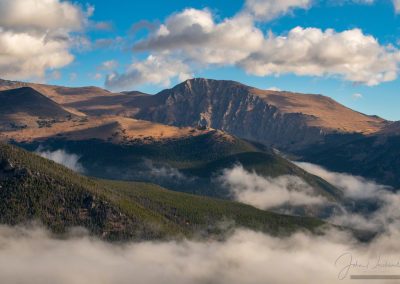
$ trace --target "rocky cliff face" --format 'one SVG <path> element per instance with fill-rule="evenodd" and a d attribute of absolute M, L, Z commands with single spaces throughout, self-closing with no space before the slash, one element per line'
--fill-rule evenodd
<path fill-rule="evenodd" d="M 203 126 L 220 129 L 245 139 L 261 142 L 267 145 L 276 146 L 282 149 L 303 147 L 323 140 L 325 133 L 321 128 L 310 126 L 310 122 L 316 119 L 314 116 L 300 113 L 293 113 L 283 112 L 275 106 L 267 102 L 259 96 L 252 93 L 252 88 L 232 81 L 220 81 L 200 79 L 194 79 L 185 82 L 172 89 L 167 90 L 147 99 L 152 99 L 153 103 L 141 104 L 141 109 L 135 116 L 142 119 L 180 126 Z"/>

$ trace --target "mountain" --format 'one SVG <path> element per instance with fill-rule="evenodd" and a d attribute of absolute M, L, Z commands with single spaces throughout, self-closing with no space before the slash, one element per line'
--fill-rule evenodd
<path fill-rule="evenodd" d="M 103 115 L 114 115 L 147 120 L 169 125 L 197 127 L 199 125 L 221 130 L 242 138 L 255 141 L 287 151 L 301 150 L 310 146 L 334 139 L 344 140 L 381 131 L 390 123 L 378 117 L 365 115 L 350 109 L 325 96 L 266 90 L 262 90 L 231 81 L 203 79 L 199 78 L 186 81 L 170 89 L 165 90 L 155 95 L 150 95 L 135 91 L 131 92 L 114 93 L 94 87 L 71 88 L 0 80 L 0 88 L 13 88 L 23 85 L 27 85 L 39 91 L 56 102 L 63 107 L 88 115 L 96 116 Z"/>
<path fill-rule="evenodd" d="M 1 99 L 0 111 L 1 115 L 5 115 L 19 113 L 23 113 L 32 116 L 51 118 L 64 118 L 71 114 L 59 105 L 40 93 L 33 89 L 29 87 L 23 87 L 21 88 L 8 90 L 6 91 L 0 91 L 0 101 Z"/>
<path fill-rule="evenodd" d="M 368 116 L 352 110 L 327 97 L 317 95 L 261 90 L 235 82 L 203 79 L 192 79 L 154 95 L 135 92 L 114 93 L 95 87 L 71 88 L 0 80 L 0 88 L 9 89 L 26 86 L 39 90 L 60 107 L 78 115 L 65 123 L 39 122 L 47 129 L 39 129 L 32 126 L 38 124 L 37 120 L 11 122 L 11 130 L 1 134 L 7 138 L 22 141 L 24 137 L 29 140 L 44 140 L 56 137 L 71 141 L 94 138 L 102 140 L 106 137 L 110 141 L 125 141 L 136 140 L 140 145 L 145 139 L 159 141 L 162 133 L 176 131 L 171 128 L 157 132 L 160 127 L 151 127 L 154 131 L 145 134 L 138 130 L 144 120 L 166 125 L 173 125 L 179 128 L 192 127 L 190 131 L 201 129 L 217 129 L 248 141 L 254 141 L 280 150 L 296 158 L 316 163 L 320 163 L 332 170 L 362 175 L 398 187 L 396 163 L 386 163 L 384 173 L 370 168 L 369 160 L 359 164 L 359 158 L 370 152 L 372 158 L 381 153 L 377 161 L 390 161 L 392 153 L 383 149 L 393 149 L 392 142 L 395 138 L 385 139 L 400 135 L 399 123 L 390 122 L 375 116 Z M 359 143 L 363 144 L 363 153 L 357 154 Z M 376 151 L 375 143 L 375 139 L 379 141 L 380 151 Z M 340 145 L 347 145 L 353 150 L 340 149 Z M 130 118 L 137 118 L 136 127 Z M 335 159 L 330 160 L 331 154 Z"/>
<path fill-rule="evenodd" d="M 60 150 L 79 156 L 79 162 L 85 170 L 85 174 L 102 178 L 143 181 L 155 183 L 173 190 L 222 198 L 231 198 L 230 191 L 215 179 L 223 170 L 228 169 L 240 164 L 247 170 L 268 177 L 277 177 L 283 175 L 290 175 L 299 177 L 312 186 L 316 195 L 322 195 L 333 201 L 339 201 L 342 195 L 341 191 L 323 180 L 304 171 L 271 151 L 261 149 L 250 143 L 216 130 L 190 130 L 185 134 L 186 128 L 179 131 L 183 135 L 174 138 L 151 136 L 141 136 L 137 132 L 135 138 L 131 139 L 124 135 L 123 140 L 118 139 L 118 135 L 108 137 L 89 138 L 94 133 L 92 129 L 81 131 L 79 135 L 71 133 L 44 139 L 20 142 L 14 141 L 18 145 L 31 151 L 53 152 Z M 170 129 L 180 129 L 163 126 Z"/>
<path fill-rule="evenodd" d="M 20 88 L 27 87 L 31 88 L 43 94 L 55 102 L 61 105 L 67 103 L 86 100 L 95 97 L 104 96 L 112 93 L 100 88 L 91 86 L 85 87 L 76 87 L 78 88 L 60 86 L 31 83 L 15 81 L 4 80 L 0 79 L 0 90 L 8 90 Z"/>
<path fill-rule="evenodd" d="M 69 120 L 56 122 L 47 128 L 33 127 L 0 133 L 0 137 L 15 144 L 31 151 L 46 153 L 54 153 L 61 150 L 79 157 L 79 162 L 86 175 L 117 180 L 121 180 L 151 182 L 178 191 L 228 199 L 232 198 L 229 188 L 220 183 L 216 178 L 226 170 L 240 164 L 249 172 L 254 172 L 265 177 L 276 177 L 284 175 L 297 176 L 309 184 L 314 190 L 316 195 L 322 195 L 335 202 L 341 200 L 342 192 L 327 182 L 306 172 L 264 146 L 243 140 L 219 130 L 211 129 L 169 126 L 151 122 L 116 116 L 91 117 L 75 117 Z M 319 211 L 312 209 L 306 215 L 319 216 Z"/>
<path fill-rule="evenodd" d="M 29 87 L 44 95 L 64 108 L 79 115 L 123 114 L 128 117 L 130 114 L 124 106 L 130 99 L 130 96 L 120 93 L 113 93 L 107 90 L 92 86 L 82 87 L 68 87 L 40 84 L 23 82 L 4 80 L 0 80 L 0 90 L 6 90 L 15 89 L 23 87 Z"/>
<path fill-rule="evenodd" d="M 165 90 L 153 96 L 135 96 L 126 107 L 138 109 L 134 117 L 166 124 L 181 126 L 193 126 L 200 125 L 222 130 L 242 138 L 255 141 L 287 151 L 305 148 L 311 145 L 323 142 L 327 136 L 363 134 L 362 135 L 378 132 L 387 125 L 387 121 L 375 116 L 368 116 L 349 109 L 329 98 L 324 96 L 262 90 L 250 87 L 236 82 L 201 79 L 192 79 L 178 85 L 171 89 Z"/>
<path fill-rule="evenodd" d="M 31 125 L 0 132 L 0 139 L 10 141 L 31 151 L 46 153 L 54 153 L 59 150 L 65 151 L 79 157 L 79 162 L 87 175 L 118 180 L 151 182 L 178 191 L 228 199 L 232 198 L 230 190 L 216 179 L 225 170 L 240 164 L 248 171 L 253 171 L 265 177 L 275 177 L 283 175 L 298 176 L 313 187 L 315 195 L 322 195 L 335 202 L 341 199 L 341 191 L 320 178 L 307 173 L 263 146 L 245 141 L 220 130 L 201 127 L 178 127 L 113 115 L 91 116 L 71 116 L 67 119 L 53 119 L 44 126 L 37 121 Z M 27 92 L 50 102 L 54 109 L 62 109 L 61 106 L 29 87 L 25 87 L 4 92 L 14 92 L 23 97 Z M 26 103 L 34 100 L 14 101 L 14 109 L 8 109 L 9 113 L 15 115 L 22 108 L 31 108 Z M 304 215 L 320 216 L 320 211 L 310 208 Z M 37 108 L 33 111 L 46 114 L 47 108 Z"/>
<path fill-rule="evenodd" d="M 169 191 L 151 184 L 119 182 L 94 179 L 82 176 L 53 162 L 10 145 L 0 143 L 0 223 L 12 225 L 26 224 L 33 221 L 39 222 L 56 234 L 63 234 L 73 227 L 79 226 L 88 229 L 93 235 L 110 240 L 130 240 L 159 239 L 175 237 L 204 237 L 221 236 L 228 223 L 230 228 L 236 226 L 245 227 L 273 234 L 287 234 L 299 229 L 304 229 L 314 231 L 324 223 L 316 219 L 286 216 L 256 209 L 250 206 L 234 202 L 220 200 Z"/>
<path fill-rule="evenodd" d="M 198 127 L 199 125 L 221 130 L 242 138 L 255 141 L 287 151 L 296 151 L 334 139 L 344 140 L 379 132 L 389 125 L 388 121 L 375 116 L 368 116 L 350 109 L 325 96 L 266 90 L 262 90 L 231 81 L 203 79 L 199 78 L 186 81 L 170 89 L 165 90 L 155 95 L 150 95 L 135 91 L 131 92 L 114 93 L 95 87 L 71 88 L 19 82 L 0 80 L 0 89 L 8 89 L 26 85 L 39 91 L 63 107 L 75 112 L 92 116 L 113 115 L 129 117 L 156 122 L 169 125 Z"/>
<path fill-rule="evenodd" d="M 74 115 L 42 94 L 29 87 L 24 87 L 20 88 L 4 91 L 0 91 L 0 130 L 18 130 L 37 125 L 42 127 L 46 127 L 56 121 L 71 119 Z"/>

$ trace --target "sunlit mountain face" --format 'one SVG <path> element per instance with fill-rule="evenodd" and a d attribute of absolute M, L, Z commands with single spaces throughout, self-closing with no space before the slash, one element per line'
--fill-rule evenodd
<path fill-rule="evenodd" d="M 400 57 L 398 33 L 400 4 L 397 0 L 378 1 L 244 0 L 222 1 L 132 1 L 0 0 L 0 245 L 0 283 L 161 283 L 353 283 L 356 279 L 385 283 L 400 279 L 399 212 L 400 164 L 399 67 Z"/>

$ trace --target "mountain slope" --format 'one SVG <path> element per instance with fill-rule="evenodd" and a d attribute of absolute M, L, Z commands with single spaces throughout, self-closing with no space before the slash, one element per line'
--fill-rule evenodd
<path fill-rule="evenodd" d="M 150 139 L 146 137 L 122 141 L 103 139 L 73 139 L 75 135 L 45 139 L 21 143 L 17 144 L 31 151 L 41 151 L 52 152 L 60 150 L 77 155 L 81 164 L 87 175 L 110 179 L 142 181 L 155 183 L 173 190 L 201 195 L 230 199 L 231 195 L 229 189 L 216 180 L 217 176 L 221 175 L 223 171 L 240 164 L 248 171 L 267 177 L 276 177 L 284 175 L 290 175 L 299 177 L 309 184 L 314 190 L 315 194 L 324 196 L 333 201 L 341 201 L 342 192 L 325 181 L 304 171 L 271 151 L 216 130 L 203 130 L 188 136 L 183 136 L 172 139 Z"/>
<path fill-rule="evenodd" d="M 125 116 L 130 116 L 129 110 L 125 109 L 124 105 L 130 100 L 130 96 L 125 94 L 115 93 L 96 87 L 91 86 L 85 87 L 67 87 L 41 84 L 4 80 L 0 80 L 0 90 L 9 90 L 24 87 L 29 87 L 44 95 L 61 106 L 67 109 L 71 112 L 75 110 L 75 114 L 80 115 L 87 114 L 91 115 L 114 114 L 125 114 Z M 78 110 L 79 108 L 82 112 Z"/>
<path fill-rule="evenodd" d="M 366 134 L 377 132 L 386 125 L 386 121 L 377 117 L 365 115 L 351 110 L 324 96 L 260 90 L 231 81 L 223 81 L 200 79 L 192 79 L 178 85 L 171 89 L 163 91 L 153 96 L 135 96 L 127 106 L 137 108 L 136 118 L 180 126 L 191 126 L 202 125 L 223 130 L 239 137 L 259 142 L 285 150 L 289 150 L 301 148 L 324 141 L 326 135 L 361 133 Z"/>
<path fill-rule="evenodd" d="M 340 192 L 329 184 L 317 181 L 317 177 L 305 174 L 294 165 L 282 159 L 278 159 L 277 155 L 266 149 L 265 151 L 254 145 L 218 130 L 202 128 L 178 127 L 170 126 L 118 116 L 86 116 L 54 121 L 44 127 L 38 124 L 30 125 L 22 129 L 15 129 L 0 133 L 0 137 L 7 141 L 12 141 L 32 151 L 38 150 L 47 151 L 63 150 L 78 155 L 88 175 L 106 178 L 130 180 L 151 181 L 175 190 L 226 198 L 230 195 L 228 189 L 213 183 L 215 175 L 221 174 L 224 169 L 233 167 L 239 163 L 244 165 L 249 172 L 254 170 L 264 176 L 297 175 L 313 186 L 318 194 L 326 195 L 332 199 L 340 198 Z M 196 182 L 185 182 L 173 176 L 180 171 L 190 175 L 189 181 L 195 178 Z M 253 155 L 257 157 L 263 156 L 265 161 L 254 163 L 247 158 Z M 203 171 L 201 176 L 194 175 L 200 171 L 194 169 L 207 167 L 212 170 Z M 208 167 L 209 163 L 218 164 L 218 161 L 225 161 L 221 164 L 226 167 Z M 20 102 L 15 102 L 15 106 L 19 107 Z M 246 155 L 236 155 L 240 153 L 249 153 Z M 17 88 L 14 92 L 21 92 Z"/>
<path fill-rule="evenodd" d="M 247 171 L 254 171 L 264 176 L 275 177 L 282 175 L 294 175 L 302 178 L 314 188 L 316 195 L 323 195 L 334 201 L 340 200 L 341 194 L 340 190 L 299 169 L 293 164 L 279 157 L 268 149 L 263 150 L 257 146 L 221 131 L 202 127 L 197 128 L 168 126 L 161 124 L 119 116 L 85 116 L 53 121 L 44 127 L 39 123 L 28 125 L 22 129 L 17 128 L 0 133 L 0 138 L 11 141 L 32 151 L 42 151 L 49 152 L 61 150 L 77 155 L 87 175 L 103 178 L 153 182 L 174 190 L 223 198 L 232 198 L 229 188 L 215 182 L 215 177 L 222 174 L 224 170 L 231 168 L 238 164 L 242 164 Z M 23 102 L 15 102 L 15 107 L 25 106 Z M 6 92 L 21 92 L 20 88 Z M 130 94 L 135 97 L 144 97 L 137 94 Z M 32 92 L 39 94 L 35 90 L 27 88 Z M 258 158 L 263 157 L 262 161 Z M 61 107 L 52 102 L 56 106 Z"/>
<path fill-rule="evenodd" d="M 0 223 L 13 225 L 22 224 L 32 221 L 39 221 L 56 233 L 62 233 L 74 226 L 81 226 L 86 228 L 92 233 L 102 238 L 113 240 L 140 239 L 155 239 L 180 236 L 194 236 L 200 233 L 206 236 L 221 233 L 220 222 L 226 220 L 234 222 L 238 225 L 275 234 L 282 233 L 289 233 L 300 228 L 314 230 L 323 223 L 315 219 L 285 216 L 264 211 L 242 204 L 171 192 L 149 184 L 116 182 L 90 179 L 79 175 L 59 165 L 30 153 L 6 144 L 0 144 Z"/>
<path fill-rule="evenodd" d="M 0 111 L 1 115 L 13 114 L 18 113 L 24 113 L 31 116 L 43 117 L 52 118 L 64 118 L 71 114 L 56 103 L 51 100 L 45 96 L 33 89 L 29 87 L 24 87 L 5 91 L 0 91 L 0 101 L 1 99 Z"/>
<path fill-rule="evenodd" d="M 390 123 L 378 117 L 365 115 L 350 109 L 325 96 L 262 90 L 231 81 L 200 79 L 194 79 L 183 82 L 171 89 L 165 90 L 155 95 L 149 95 L 138 92 L 113 93 L 96 87 L 71 88 L 19 82 L 0 80 L 0 89 L 11 89 L 23 86 L 28 86 L 39 91 L 59 104 L 63 107 L 80 114 L 96 116 L 103 115 L 115 115 L 152 121 L 175 126 L 204 126 L 225 131 L 241 138 L 259 142 L 287 151 L 293 151 L 300 150 L 333 138 L 343 141 L 356 134 L 365 135 L 380 132 Z"/>
<path fill-rule="evenodd" d="M 112 177 L 115 167 L 122 164 L 119 160 L 126 161 L 129 156 L 133 162 L 125 162 L 129 166 L 145 159 L 153 160 L 159 153 L 155 145 L 161 141 L 172 140 L 182 140 L 177 145 L 184 141 L 190 145 L 195 140 L 186 138 L 207 132 L 207 127 L 212 127 L 251 141 L 255 141 L 299 155 L 310 161 L 318 162 L 313 153 L 325 149 L 327 153 L 337 145 L 353 142 L 371 135 L 398 135 L 398 125 L 373 116 L 367 116 L 351 110 L 323 96 L 259 90 L 236 82 L 199 79 L 193 79 L 153 96 L 137 92 L 128 92 L 117 94 L 93 87 L 72 88 L 6 81 L 0 81 L 0 88 L 14 88 L 27 85 L 43 91 L 46 95 L 63 104 L 62 107 L 51 101 L 52 106 L 62 111 L 66 106 L 73 109 L 75 114 L 85 112 L 95 116 L 89 117 L 77 117 L 65 120 L 59 119 L 41 120 L 37 117 L 21 116 L 16 108 L 4 108 L 9 113 L 3 120 L 1 136 L 7 140 L 12 139 L 18 142 L 27 142 L 37 145 L 37 141 L 56 140 L 63 146 L 80 143 L 89 151 L 80 154 L 83 160 L 88 159 L 88 168 L 98 167 L 91 172 L 98 176 Z M 87 157 L 89 152 L 92 157 L 100 156 L 88 150 L 89 144 L 94 145 L 100 141 L 88 141 L 94 139 L 109 142 L 112 149 L 119 153 L 113 160 L 104 160 L 98 163 L 96 159 Z M 191 128 L 174 128 L 128 118 L 133 117 L 178 126 L 201 126 L 200 129 Z M 197 154 L 197 162 L 193 156 L 184 162 L 197 167 L 202 155 L 206 156 L 214 151 L 205 150 Z M 190 171 L 182 166 L 183 158 L 162 160 L 169 166 Z M 131 144 L 126 158 L 121 150 L 116 151 L 116 143 Z M 147 150 L 152 147 L 153 155 L 137 155 L 138 151 L 143 151 L 143 144 L 147 144 Z M 6 91 L 8 92 L 23 93 L 27 90 L 32 94 L 35 90 L 23 88 Z M 337 162 L 338 167 L 345 165 L 339 171 L 353 170 L 343 162 Z M 395 169 L 388 167 L 385 175 L 395 175 Z M 359 173 L 368 172 L 367 165 L 360 165 Z M 46 114 L 46 109 L 37 108 L 37 113 Z M 101 169 L 106 166 L 113 168 L 109 173 Z M 25 104 L 25 108 L 32 112 L 36 110 Z M 124 173 L 120 178 L 128 179 L 129 173 Z M 197 148 L 189 147 L 187 151 L 192 152 Z M 19 107 L 21 100 L 11 106 Z M 347 160 L 354 158 L 348 154 Z M 179 154 L 176 148 L 173 153 Z M 224 158 L 222 155 L 214 159 Z M 165 146 L 162 142 L 159 147 Z"/>
<path fill-rule="evenodd" d="M 64 121 L 72 119 L 75 115 L 35 90 L 29 87 L 21 87 L 23 88 L 13 89 L 5 91 L 0 91 L 0 131 L 19 131 L 26 128 L 35 127 L 48 127 L 58 121 Z"/>
<path fill-rule="evenodd" d="M 108 91 L 97 87 L 76 87 L 78 88 L 58 86 L 24 82 L 4 80 L 0 79 L 0 90 L 7 90 L 16 89 L 20 88 L 27 87 L 31 88 L 41 93 L 60 105 L 61 104 L 70 103 L 78 101 L 83 101 L 95 97 L 104 96 L 112 93 Z"/>
<path fill-rule="evenodd" d="M 36 141 L 45 140 L 54 137 L 64 138 L 70 140 L 85 140 L 96 139 L 104 141 L 110 141 L 114 143 L 129 143 L 136 140 L 147 141 L 156 141 L 172 139 L 178 139 L 191 136 L 195 136 L 209 132 L 212 130 L 200 129 L 196 129 L 188 127 L 180 128 L 151 122 L 116 116 L 110 116 L 90 117 L 77 117 L 66 120 L 55 121 L 45 129 L 36 124 L 22 129 L 11 130 L 6 132 L 0 133 L 0 138 L 22 142 Z"/>
<path fill-rule="evenodd" d="M 392 186 L 396 189 L 400 189 L 400 135 L 393 135 L 382 134 L 378 135 L 373 135 L 356 139 L 349 142 L 329 145 L 322 145 L 318 147 L 314 147 L 301 152 L 303 159 L 323 166 L 331 170 L 338 172 L 345 172 L 364 177 L 375 181 L 378 183 Z"/>

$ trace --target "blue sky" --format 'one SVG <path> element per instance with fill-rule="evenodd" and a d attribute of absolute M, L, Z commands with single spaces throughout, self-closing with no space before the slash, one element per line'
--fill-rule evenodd
<path fill-rule="evenodd" d="M 381 61 L 377 61 L 363 80 L 354 79 L 357 75 L 357 69 L 353 68 L 350 75 L 347 71 L 341 71 L 331 63 L 332 57 L 327 58 L 313 50 L 312 60 L 319 60 L 317 64 L 322 71 L 307 71 L 305 76 L 297 73 L 298 63 L 286 62 L 286 67 L 277 67 L 280 71 L 265 75 L 255 74 L 251 61 L 243 68 L 243 58 L 234 62 L 228 56 L 217 64 L 202 59 L 196 60 L 188 50 L 180 50 L 179 46 L 168 45 L 160 49 L 155 45 L 139 50 L 132 49 L 139 42 L 154 37 L 156 32 L 165 21 L 189 8 L 210 13 L 216 26 L 228 19 L 232 19 L 245 9 L 245 0 L 195 0 L 157 0 L 137 1 L 117 0 L 113 1 L 95 0 L 88 1 L 78 0 L 79 7 L 83 12 L 94 6 L 94 11 L 84 17 L 88 19 L 83 30 L 71 31 L 70 35 L 82 37 L 87 43 L 68 48 L 68 53 L 74 56 L 74 60 L 56 67 L 50 67 L 45 70 L 45 78 L 39 79 L 47 83 L 74 86 L 93 85 L 104 87 L 107 76 L 114 74 L 137 83 L 117 85 L 121 80 L 112 85 L 118 89 L 135 89 L 151 93 L 155 93 L 182 80 L 184 76 L 173 74 L 173 70 L 159 74 L 156 79 L 150 79 L 148 84 L 143 83 L 151 74 L 140 74 L 140 79 L 133 63 L 145 62 L 150 55 L 166 60 L 158 67 L 174 69 L 175 63 L 181 61 L 183 65 L 178 66 L 184 73 L 196 77 L 236 80 L 263 89 L 271 88 L 299 92 L 325 94 L 349 107 L 368 114 L 376 114 L 390 120 L 400 120 L 400 79 L 391 78 L 372 83 L 369 78 L 374 76 L 374 72 L 383 72 L 380 67 Z M 270 31 L 276 36 L 286 36 L 294 27 L 317 28 L 323 33 L 328 29 L 332 29 L 338 34 L 349 30 L 360 29 L 365 40 L 370 35 L 385 52 L 400 62 L 400 57 L 396 57 L 400 35 L 400 16 L 396 11 L 393 0 L 377 0 L 370 4 L 365 0 L 332 0 L 324 1 L 298 0 L 299 6 L 294 6 L 273 16 L 267 15 L 260 19 L 253 19 L 250 25 L 263 33 L 266 39 Z M 142 29 L 134 33 L 132 27 L 145 21 L 145 26 L 152 26 L 154 30 Z M 207 41 L 202 48 L 208 50 L 221 45 L 214 40 L 209 47 Z M 111 46 L 99 46 L 99 42 L 107 42 L 112 40 Z M 273 53 L 261 57 L 268 63 Z M 9 79 L 21 79 L 20 76 L 4 75 Z M 100 67 L 106 61 L 110 61 L 109 68 Z M 169 82 L 159 78 L 165 75 L 170 77 Z M 237 42 L 247 42 L 245 36 Z M 339 44 L 347 39 L 338 38 Z M 387 68 L 397 73 L 393 66 Z M 358 51 L 347 60 L 351 61 Z M 389 64 L 387 59 L 382 64 Z M 343 70 L 344 62 L 339 69 Z M 191 43 L 184 41 L 189 47 Z M 275 63 L 285 59 L 277 59 Z M 40 80 L 30 78 L 25 80 Z M 365 71 L 361 68 L 360 73 Z M 55 2 L 59 0 L 49 0 Z"/>

